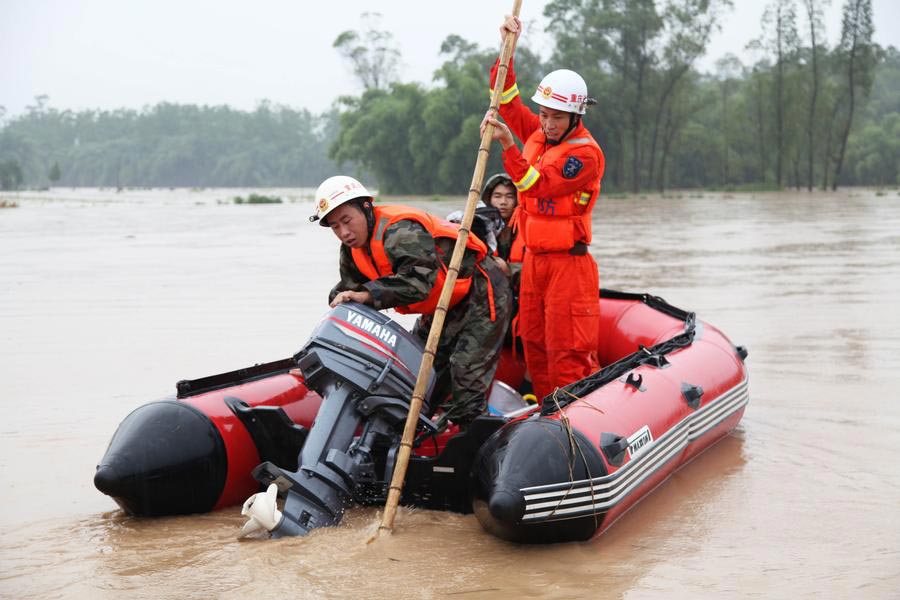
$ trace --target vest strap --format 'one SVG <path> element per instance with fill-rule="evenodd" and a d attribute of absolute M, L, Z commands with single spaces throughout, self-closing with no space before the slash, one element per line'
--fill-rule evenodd
<path fill-rule="evenodd" d="M 492 283 L 488 274 L 483 268 L 480 263 L 476 263 L 476 269 L 485 277 L 487 284 L 488 299 L 490 311 L 490 318 L 493 323 L 496 319 L 496 311 L 493 287 Z"/>

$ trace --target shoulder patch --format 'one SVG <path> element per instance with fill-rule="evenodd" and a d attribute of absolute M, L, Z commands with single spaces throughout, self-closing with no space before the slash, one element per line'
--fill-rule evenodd
<path fill-rule="evenodd" d="M 569 179 L 575 178 L 584 166 L 584 163 L 579 159 L 573 156 L 567 157 L 567 159 L 563 167 L 562 172 L 563 177 Z"/>

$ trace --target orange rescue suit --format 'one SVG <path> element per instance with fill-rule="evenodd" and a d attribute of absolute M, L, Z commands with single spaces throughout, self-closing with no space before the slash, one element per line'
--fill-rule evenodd
<path fill-rule="evenodd" d="M 557 144 L 549 142 L 540 127 L 540 118 L 525 106 L 519 95 L 512 63 L 501 96 L 500 115 L 516 137 L 525 142 L 521 153 L 515 145 L 503 151 L 503 165 L 519 191 L 518 228 L 526 249 L 521 276 L 519 324 L 527 364 L 537 396 L 544 397 L 560 387 L 587 376 L 599 368 L 597 357 L 599 322 L 599 278 L 596 262 L 586 250 L 592 239 L 591 214 L 598 197 L 605 161 L 602 150 L 581 121 Z M 497 65 L 491 72 L 491 82 L 496 79 Z"/>
<path fill-rule="evenodd" d="M 401 220 L 412 220 L 422 225 L 435 239 L 444 238 L 455 240 L 458 236 L 459 226 L 413 207 L 388 205 L 374 207 L 375 225 L 367 248 L 352 248 L 351 252 L 356 266 L 362 274 L 372 280 L 395 274 L 384 247 L 384 233 L 390 225 Z M 440 268 L 429 296 L 424 300 L 410 305 L 394 307 L 394 310 L 403 314 L 432 314 L 436 308 L 446 278 L 447 268 L 440 256 L 442 251 L 436 246 Z M 465 297 L 471 285 L 471 277 L 464 278 L 458 277 L 452 292 L 449 306 L 452 307 Z M 470 234 L 467 239 L 466 248 L 476 253 L 476 264 L 481 262 L 487 254 L 487 246 L 474 234 Z"/>

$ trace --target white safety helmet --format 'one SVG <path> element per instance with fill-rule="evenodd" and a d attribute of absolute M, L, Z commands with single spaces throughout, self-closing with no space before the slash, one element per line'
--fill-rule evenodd
<path fill-rule="evenodd" d="M 587 96 L 587 87 L 583 78 L 576 72 L 564 69 L 554 71 L 544 76 L 531 100 L 542 106 L 562 111 L 582 115 L 586 113 L 586 105 L 595 102 Z"/>
<path fill-rule="evenodd" d="M 315 192 L 315 214 L 309 218 L 311 222 L 319 221 L 320 225 L 328 226 L 324 218 L 335 208 L 349 201 L 359 198 L 373 198 L 373 196 L 359 181 L 352 177 L 339 175 L 331 177 L 322 182 Z"/>

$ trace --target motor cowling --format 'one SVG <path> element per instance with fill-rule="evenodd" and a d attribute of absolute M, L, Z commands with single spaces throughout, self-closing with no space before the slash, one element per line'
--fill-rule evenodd
<path fill-rule="evenodd" d="M 377 495 L 390 479 L 400 432 L 407 413 L 423 354 L 421 341 L 377 310 L 355 303 L 345 303 L 330 310 L 315 328 L 309 341 L 294 357 L 307 385 L 322 396 L 323 402 L 299 456 L 297 471 L 285 470 L 269 462 L 261 463 L 253 472 L 254 477 L 267 486 L 274 483 L 285 498 L 281 519 L 272 531 L 273 537 L 304 535 L 314 528 L 339 524 L 345 509 L 360 490 L 374 490 Z M 433 371 L 427 386 L 420 423 L 427 428 L 434 427 L 428 419 L 430 394 L 434 384 Z"/>
<path fill-rule="evenodd" d="M 346 381 L 365 394 L 409 398 L 414 388 L 423 353 L 421 341 L 385 315 L 367 306 L 351 302 L 339 305 L 327 313 L 315 328 L 309 341 L 294 357 L 309 387 L 316 390 L 327 381 L 334 379 Z M 432 378 L 425 396 L 429 396 L 433 382 Z"/>

